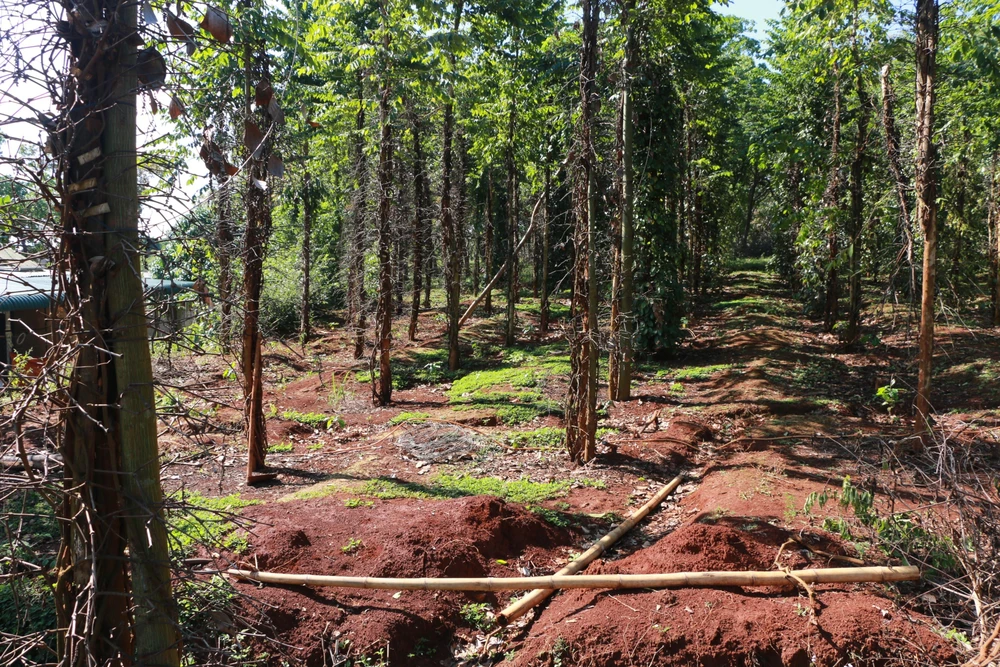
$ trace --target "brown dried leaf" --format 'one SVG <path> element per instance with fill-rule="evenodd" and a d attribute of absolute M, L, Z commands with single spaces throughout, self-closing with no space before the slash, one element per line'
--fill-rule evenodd
<path fill-rule="evenodd" d="M 271 101 L 273 97 L 273 89 L 269 81 L 263 78 L 256 86 L 255 91 L 255 104 L 259 107 L 266 107 Z"/>
<path fill-rule="evenodd" d="M 197 47 L 194 37 L 196 32 L 194 27 L 184 20 L 179 18 L 169 11 L 166 11 L 166 22 L 169 34 L 175 38 L 186 42 L 186 51 L 189 56 L 193 54 Z"/>
<path fill-rule="evenodd" d="M 216 7 L 209 5 L 206 10 L 206 13 L 200 25 L 218 41 L 222 43 L 229 43 L 233 33 L 232 26 L 226 13 Z"/>
<path fill-rule="evenodd" d="M 267 170 L 270 175 L 274 177 L 279 178 L 284 175 L 285 168 L 282 160 L 279 156 L 273 155 L 268 159 L 267 166 Z"/>
<path fill-rule="evenodd" d="M 238 167 L 232 164 L 227 161 L 225 164 L 225 171 L 228 176 L 232 176 L 236 175 L 239 171 Z"/>
<path fill-rule="evenodd" d="M 175 120 L 185 113 L 185 107 L 175 95 L 172 95 L 170 100 L 169 109 L 169 115 L 172 120 Z"/>
<path fill-rule="evenodd" d="M 285 117 L 284 113 L 277 101 L 277 96 L 272 96 L 267 106 L 268 113 L 274 122 L 280 125 L 284 123 Z"/>
<path fill-rule="evenodd" d="M 259 127 L 254 122 L 247 120 L 244 124 L 244 135 L 243 142 L 246 148 L 253 153 L 255 157 L 258 157 L 259 149 L 264 137 Z"/>

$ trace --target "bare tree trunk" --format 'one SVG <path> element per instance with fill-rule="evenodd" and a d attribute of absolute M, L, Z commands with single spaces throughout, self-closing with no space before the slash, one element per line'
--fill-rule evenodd
<path fill-rule="evenodd" d="M 623 198 L 623 173 L 624 151 L 623 126 L 625 90 L 624 72 L 622 76 L 623 81 L 617 109 L 615 146 L 616 168 L 613 175 L 612 191 L 606 198 L 608 207 L 613 210 L 611 237 L 612 245 L 612 269 L 611 302 L 608 343 L 608 395 L 610 400 L 615 401 L 618 394 L 620 355 L 619 346 L 621 335 L 620 309 L 622 260 L 621 242 L 622 238 Z M 627 26 L 627 19 L 623 9 L 621 21 Z"/>
<path fill-rule="evenodd" d="M 937 191 L 936 148 L 933 142 L 936 56 L 938 37 L 938 0 L 916 0 L 916 84 L 917 134 L 916 189 L 917 202 L 916 215 L 924 235 L 923 274 L 919 339 L 919 371 L 915 406 L 919 428 L 925 439 L 929 436 L 931 425 L 931 405 L 930 401 L 934 339 L 934 303 L 937 260 Z"/>
<path fill-rule="evenodd" d="M 635 17 L 631 16 L 635 8 L 634 0 L 627 2 L 628 14 L 627 19 L 623 98 L 622 102 L 623 116 L 623 139 L 621 260 L 621 289 L 620 336 L 617 345 L 620 357 L 617 378 L 617 391 L 613 398 L 619 401 L 630 401 L 631 395 L 633 344 L 635 321 L 633 310 L 634 292 L 634 223 L 633 114 L 632 76 L 638 51 L 634 27 Z"/>
<path fill-rule="evenodd" d="M 747 205 L 741 237 L 740 249 L 742 253 L 746 254 L 749 250 L 749 237 L 756 205 L 756 192 L 759 185 L 760 177 L 760 172 L 756 165 L 750 166 L 751 177 L 747 200 Z"/>
<path fill-rule="evenodd" d="M 424 199 L 426 168 L 422 147 L 421 128 L 419 120 L 411 106 L 409 110 L 414 156 L 414 220 L 412 234 L 413 256 L 413 276 L 410 317 L 408 332 L 408 338 L 411 342 L 416 340 L 420 307 L 420 301 L 422 284 L 423 252 L 425 229 L 424 219 L 427 213 L 427 203 Z"/>
<path fill-rule="evenodd" d="M 596 216 L 597 198 L 595 151 L 593 132 L 597 63 L 597 32 L 599 17 L 599 3 L 594 0 L 582 0 L 582 39 L 580 76 L 581 108 L 580 120 L 581 146 L 578 168 L 578 211 L 575 235 L 573 314 L 574 329 L 571 340 L 571 374 L 566 413 L 566 428 L 567 448 L 572 461 L 587 462 L 596 457 L 597 331 L 597 299 L 594 239 L 594 220 Z"/>
<path fill-rule="evenodd" d="M 311 295 L 310 286 L 311 264 L 311 237 L 313 206 L 312 181 L 308 166 L 309 144 L 306 140 L 304 151 L 304 156 L 307 161 L 306 171 L 303 176 L 303 192 L 302 196 L 303 210 L 303 234 L 301 252 L 301 261 L 303 275 L 300 320 L 300 341 L 304 346 L 311 336 Z"/>
<path fill-rule="evenodd" d="M 363 358 L 365 349 L 366 311 L 365 269 L 366 235 L 365 223 L 368 175 L 364 147 L 365 108 L 363 72 L 359 70 L 356 77 L 358 107 L 355 118 L 355 133 L 353 139 L 353 145 L 355 176 L 355 189 L 352 214 L 353 221 L 351 233 L 348 284 L 348 312 L 347 323 L 354 328 L 355 347 L 353 355 L 355 359 Z"/>
<path fill-rule="evenodd" d="M 378 172 L 379 194 L 378 217 L 379 287 L 376 320 L 376 343 L 370 363 L 372 381 L 373 403 L 378 406 L 385 406 L 391 402 L 392 384 L 390 353 L 391 344 L 392 310 L 391 222 L 392 186 L 392 131 L 390 115 L 390 100 L 392 88 L 388 72 L 384 72 L 379 107 L 379 120 L 381 129 L 380 150 Z M 389 48 L 389 34 L 387 26 L 383 25 L 385 51 Z M 387 11 L 383 0 L 381 10 L 384 23 L 388 20 Z M 378 373 L 374 373 L 377 361 Z"/>
<path fill-rule="evenodd" d="M 215 203 L 216 217 L 216 255 L 219 266 L 218 292 L 220 313 L 220 339 L 223 351 L 227 353 L 231 352 L 232 320 L 232 288 L 233 278 L 232 271 L 233 233 L 232 180 L 228 177 L 223 179 L 216 193 Z"/>
<path fill-rule="evenodd" d="M 244 235 L 244 272 L 243 276 L 244 322 L 242 341 L 242 364 L 245 404 L 245 419 L 248 447 L 247 484 L 273 478 L 273 475 L 259 475 L 265 466 L 267 439 L 263 406 L 262 363 L 262 337 L 260 329 L 260 302 L 263 284 L 263 264 L 267 241 L 271 230 L 271 204 L 269 194 L 263 185 L 268 177 L 266 165 L 271 153 L 272 140 L 269 132 L 263 131 L 267 138 L 255 147 L 245 138 L 249 154 L 245 203 L 247 211 L 246 229 Z M 251 97 L 257 84 L 268 79 L 267 56 L 262 46 L 256 44 L 257 52 L 253 52 L 254 46 L 248 41 L 244 47 L 244 61 L 247 96 L 245 100 L 245 112 L 247 136 L 254 121 L 250 111 Z M 261 110 L 257 115 L 258 126 L 266 130 L 271 121 L 266 111 Z"/>
<path fill-rule="evenodd" d="M 865 153 L 867 141 L 868 123 L 868 100 L 864 89 L 863 72 L 859 48 L 857 41 L 858 1 L 854 0 L 853 4 L 854 20 L 853 53 L 856 76 L 856 92 L 858 104 L 857 119 L 857 132 L 850 175 L 851 210 L 849 235 L 850 249 L 848 254 L 849 270 L 849 309 L 845 344 L 848 349 L 856 349 L 860 336 L 860 322 L 862 306 L 862 274 L 861 261 L 863 246 L 862 238 L 864 205 L 863 188 Z"/>
<path fill-rule="evenodd" d="M 460 314 L 461 284 L 459 242 L 452 206 L 452 163 L 454 120 L 454 83 L 450 80 L 447 86 L 448 99 L 445 104 L 444 113 L 442 163 L 441 219 L 445 268 L 444 277 L 446 296 L 448 350 L 449 370 L 455 371 L 460 367 L 459 346 L 459 329 L 458 322 Z M 454 6 L 453 32 L 458 32 L 464 7 L 464 0 L 458 0 Z M 449 61 L 454 72 L 456 62 L 454 52 L 449 52 Z"/>
<path fill-rule="evenodd" d="M 516 107 L 512 97 L 509 113 L 506 153 L 507 183 L 507 256 L 506 261 L 508 265 L 505 345 L 509 347 L 516 343 L 516 326 L 517 322 L 516 309 L 519 267 L 514 249 L 517 239 L 518 224 L 517 195 L 518 184 L 514 151 L 514 140 L 516 121 Z"/>
<path fill-rule="evenodd" d="M 834 105 L 832 121 L 832 134 L 830 156 L 830 171 L 827 184 L 823 197 L 823 205 L 827 215 L 828 257 L 826 288 L 826 298 L 824 312 L 824 330 L 831 333 L 839 317 L 839 281 L 837 262 L 839 252 L 837 234 L 836 218 L 830 210 L 839 206 L 841 184 L 839 159 L 841 126 L 840 70 L 838 64 L 834 62 Z"/>
<path fill-rule="evenodd" d="M 991 161 L 990 178 L 990 192 L 988 206 L 988 219 L 987 224 L 990 236 L 990 289 L 992 304 L 992 315 L 991 319 L 993 327 L 1000 326 L 1000 202 L 998 198 L 1000 194 L 1000 174 L 997 167 L 998 159 L 998 154 L 994 153 Z"/>
<path fill-rule="evenodd" d="M 914 242 L 911 215 L 911 207 L 908 193 L 908 185 L 903 173 L 900 155 L 900 136 L 895 121 L 894 107 L 896 98 L 891 82 L 891 67 L 888 63 L 881 69 L 882 117 L 886 140 L 887 155 L 890 172 L 893 177 L 900 214 L 900 236 L 903 242 L 903 251 L 901 255 L 909 268 L 909 299 L 912 306 L 917 291 L 916 270 L 914 258 Z"/>
<path fill-rule="evenodd" d="M 492 170 L 487 171 L 487 184 L 486 227 L 484 236 L 485 254 L 485 261 L 486 275 L 488 276 L 492 274 L 494 270 L 494 233 L 495 229 L 494 214 L 494 200 Z M 493 315 L 492 294 L 492 289 L 488 288 L 485 295 L 484 309 L 487 316 Z"/>
<path fill-rule="evenodd" d="M 543 336 L 548 333 L 550 316 L 549 307 L 549 263 L 550 241 L 549 231 L 551 196 L 551 165 L 553 154 L 553 147 L 550 142 L 547 152 L 544 167 L 543 215 L 541 232 L 542 240 L 542 255 L 541 259 L 542 269 L 540 291 L 540 321 L 539 328 L 540 332 Z"/>
<path fill-rule="evenodd" d="M 64 193 L 63 240 L 69 255 L 70 281 L 67 298 L 77 315 L 80 345 L 70 390 L 76 405 L 67 414 L 63 449 L 66 471 L 59 573 L 56 586 L 59 662 L 70 665 L 139 663 L 156 667 L 176 667 L 179 663 L 178 613 L 172 597 L 166 529 L 163 520 L 152 369 L 140 269 L 138 221 L 139 201 L 136 159 L 136 57 L 137 6 L 109 3 L 97 13 L 110 19 L 122 41 L 110 52 L 90 32 L 81 34 L 71 56 L 72 72 L 65 91 L 67 153 L 62 156 L 60 183 L 73 184 L 100 177 L 101 188 Z M 96 149 L 102 158 L 83 162 L 81 155 Z"/>

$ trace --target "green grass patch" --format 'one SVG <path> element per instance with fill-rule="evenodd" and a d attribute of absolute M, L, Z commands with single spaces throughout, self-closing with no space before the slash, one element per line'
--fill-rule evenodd
<path fill-rule="evenodd" d="M 344 501 L 344 506 L 350 508 L 367 507 L 371 507 L 374 505 L 373 501 L 360 498 L 349 498 Z"/>
<path fill-rule="evenodd" d="M 429 499 L 436 498 L 450 498 L 479 495 L 493 495 L 508 501 L 524 504 L 533 504 L 565 495 L 572 484 L 568 481 L 534 482 L 524 479 L 508 481 L 493 477 L 478 478 L 467 475 L 440 474 L 432 478 L 427 485 L 386 478 L 378 478 L 368 481 L 360 490 L 360 495 L 380 499 L 413 498 Z"/>
<path fill-rule="evenodd" d="M 287 410 L 280 413 L 280 417 L 285 420 L 292 421 L 309 426 L 315 429 L 329 429 L 335 426 L 342 427 L 345 423 L 342 418 L 321 413 L 311 412 L 301 412 L 294 410 Z"/>
<path fill-rule="evenodd" d="M 238 493 L 216 498 L 209 498 L 198 493 L 186 492 L 183 497 L 179 494 L 174 494 L 171 499 L 175 501 L 183 501 L 183 506 L 166 509 L 166 516 L 171 553 L 176 558 L 188 557 L 197 544 L 213 545 L 221 543 L 236 528 L 229 518 L 243 508 L 261 503 L 257 500 L 242 499 Z"/>
<path fill-rule="evenodd" d="M 291 443 L 283 442 L 268 446 L 268 453 L 286 453 L 294 451 L 294 445 Z"/>
<path fill-rule="evenodd" d="M 393 426 L 405 423 L 416 423 L 423 422 L 430 418 L 429 414 L 421 412 L 403 412 L 390 419 L 388 423 Z"/>
<path fill-rule="evenodd" d="M 673 391 L 674 385 L 682 381 L 700 381 L 708 379 L 716 373 L 733 368 L 733 364 L 718 364 L 716 365 L 686 367 L 675 369 L 660 369 L 656 374 L 658 379 L 670 379 L 675 382 L 671 386 L 671 391 Z M 683 385 L 681 389 L 683 392 Z"/>

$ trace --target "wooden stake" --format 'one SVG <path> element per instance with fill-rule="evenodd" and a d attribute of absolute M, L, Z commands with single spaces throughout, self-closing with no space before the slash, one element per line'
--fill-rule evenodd
<path fill-rule="evenodd" d="M 769 586 L 797 586 L 801 581 L 809 584 L 916 581 L 920 579 L 919 567 L 914 566 L 894 567 L 832 568 L 789 571 L 721 571 L 642 574 L 622 574 L 567 576 L 561 575 L 530 577 L 492 578 L 386 578 L 290 574 L 232 569 L 226 572 L 235 578 L 269 584 L 344 588 L 398 590 L 495 591 L 542 589 L 619 589 L 708 588 L 742 586 L 752 587 Z"/>
<path fill-rule="evenodd" d="M 682 476 L 677 476 L 661 489 L 648 501 L 634 512 L 618 526 L 592 545 L 589 549 L 556 573 L 556 576 L 572 576 L 583 570 L 646 516 L 683 482 Z M 554 593 L 553 589 L 539 587 L 502 610 L 498 616 L 498 623 L 506 624 L 524 615 L 527 611 L 541 603 Z"/>

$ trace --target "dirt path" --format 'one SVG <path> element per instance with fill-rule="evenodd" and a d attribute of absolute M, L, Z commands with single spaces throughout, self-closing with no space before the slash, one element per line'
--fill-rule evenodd
<path fill-rule="evenodd" d="M 762 271 L 740 270 L 704 304 L 675 360 L 667 364 L 640 364 L 633 401 L 611 405 L 601 422 L 603 447 L 596 461 L 577 469 L 564 460 L 558 406 L 565 392 L 566 352 L 557 335 L 507 351 L 491 344 L 492 322 L 482 319 L 469 331 L 469 369 L 455 376 L 440 373 L 435 346 L 405 349 L 395 406 L 373 411 L 365 400 L 366 385 L 336 337 L 313 347 L 310 363 L 287 371 L 278 361 L 269 365 L 270 441 L 288 444 L 270 457 L 282 480 L 273 486 L 248 490 L 215 459 L 196 470 L 175 465 L 178 480 L 189 488 L 213 489 L 262 503 L 243 509 L 249 532 L 235 534 L 246 546 L 222 552 L 220 560 L 286 572 L 375 576 L 505 576 L 554 572 L 679 472 L 689 481 L 587 573 L 638 573 L 845 566 L 859 558 L 872 565 L 895 562 L 859 535 L 846 540 L 840 527 L 856 524 L 853 512 L 832 500 L 848 476 L 857 488 L 875 490 L 896 483 L 882 468 L 885 451 L 902 428 L 871 399 L 893 368 L 893 351 L 848 355 L 806 318 L 773 276 Z M 919 609 L 920 586 L 825 585 L 815 587 L 815 605 L 804 590 L 565 591 L 504 632 L 488 635 L 490 619 L 512 596 L 320 590 L 235 584 L 244 601 L 241 623 L 274 640 L 252 639 L 274 664 L 410 665 L 506 664 L 515 665 L 862 665 L 903 657 L 939 665 L 953 657 L 952 648 Z M 933 501 L 926 490 L 908 489 L 902 502 L 915 506 Z M 336 415 L 337 424 L 303 425 L 301 414 Z M 832 501 L 806 509 L 808 499 L 826 495 Z M 239 468 L 238 444 L 226 451 Z"/>

